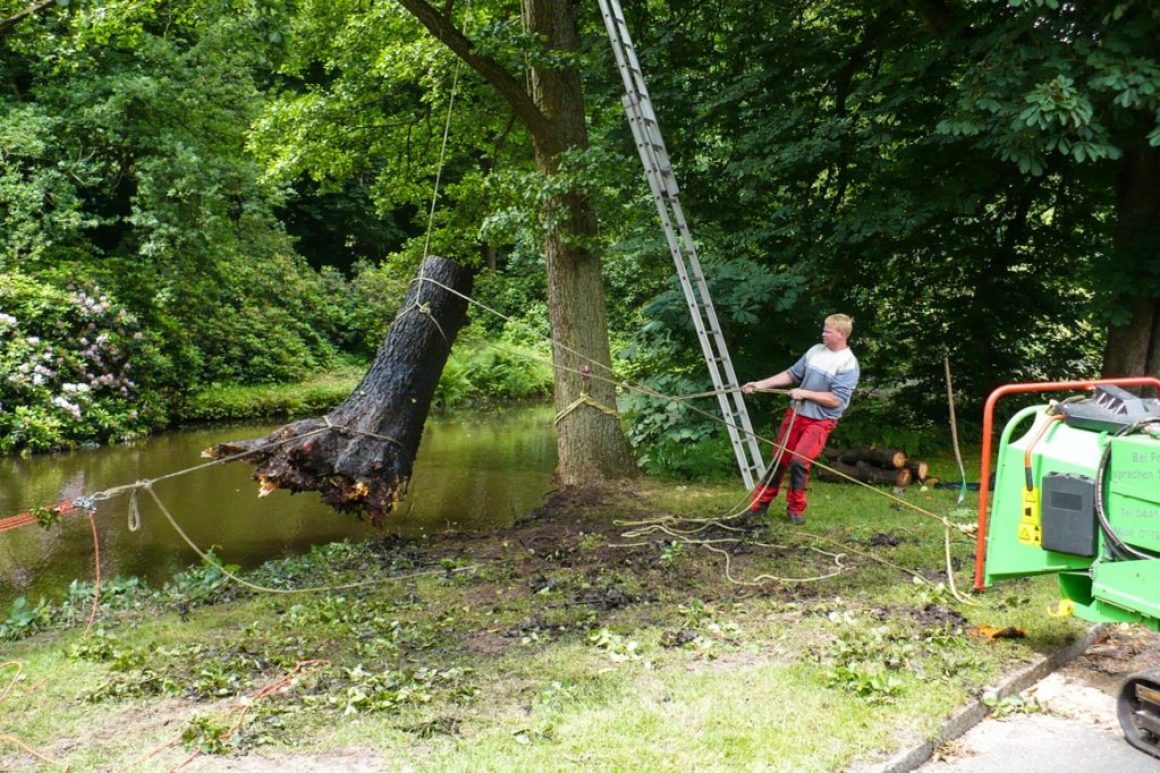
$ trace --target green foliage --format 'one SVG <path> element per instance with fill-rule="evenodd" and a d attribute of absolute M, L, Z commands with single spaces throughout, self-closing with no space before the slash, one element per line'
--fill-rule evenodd
<path fill-rule="evenodd" d="M 453 350 L 446 364 L 435 394 L 436 403 L 445 408 L 484 404 L 493 401 L 542 399 L 551 395 L 553 382 L 550 356 L 542 345 L 534 348 L 515 344 L 499 343 L 493 344 L 469 338 L 465 341 L 461 340 Z"/>
<path fill-rule="evenodd" d="M 549 50 L 501 3 L 451 7 L 476 49 L 524 83 L 533 65 L 571 64 L 583 69 L 590 147 L 562 153 L 558 173 L 547 179 L 535 166 L 527 132 L 495 89 L 474 75 L 408 13 L 346 0 L 294 4 L 240 0 L 116 3 L 73 0 L 44 7 L 5 36 L 0 58 L 0 269 L 48 296 L 80 288 L 130 316 L 142 338 L 116 348 L 134 367 L 131 395 L 86 396 L 0 382 L 0 450 L 40 450 L 119 439 L 163 424 L 188 391 L 202 392 L 182 414 L 215 419 L 240 415 L 245 397 L 222 385 L 292 383 L 333 367 L 340 352 L 366 358 L 378 347 L 422 254 L 440 254 L 480 267 L 477 297 L 516 319 L 479 318 L 480 336 L 540 352 L 547 324 L 542 238 L 561 224 L 560 197 L 581 193 L 594 203 L 601 231 L 586 248 L 603 260 L 609 311 L 625 376 L 686 392 L 708 390 L 697 344 L 619 104 L 622 86 L 596 14 L 583 15 L 579 55 Z M 1155 233 L 1122 226 L 1130 164 L 1160 145 L 1160 68 L 1154 50 L 1160 17 L 1154 3 L 1070 4 L 1048 0 L 960 6 L 716 4 L 690 8 L 646 4 L 626 9 L 724 332 L 742 382 L 780 371 L 813 342 L 824 313 L 853 313 L 865 387 L 888 387 L 895 419 L 880 429 L 910 446 L 944 413 L 942 356 L 950 355 L 968 416 L 996 383 L 1099 373 L 1106 326 L 1131 323 L 1138 299 L 1160 293 Z M 631 398 L 633 445 L 648 471 L 699 478 L 726 474 L 732 463 L 720 431 L 707 418 Z M 474 349 L 453 354 L 439 390 L 442 404 L 548 394 L 542 369 Z M 45 357 L 77 360 L 65 333 L 29 332 L 27 317 L 0 307 L 21 322 L 17 339 L 0 322 L 0 373 Z M 890 443 L 852 415 L 839 431 Z M 310 396 L 284 410 L 311 412 L 330 398 Z M 121 321 L 103 320 L 96 334 L 123 335 Z M 439 200 L 427 230 L 437 177 Z"/>
<path fill-rule="evenodd" d="M 814 338 L 823 314 L 842 310 L 856 317 L 853 344 L 863 363 L 864 387 L 907 387 L 891 399 L 923 421 L 946 416 L 941 357 L 949 353 L 963 401 L 960 415 L 971 415 L 995 383 L 1098 373 L 1107 311 L 1116 306 L 1103 291 L 1126 272 L 1139 288 L 1153 286 L 1154 275 L 1125 267 L 1147 261 L 1148 250 L 1131 259 L 1109 260 L 1116 202 L 1116 154 L 1139 142 L 1155 125 L 1154 107 L 1124 110 L 1109 90 L 1152 79 L 1155 10 L 1129 3 L 1116 18 L 1098 7 L 1017 10 L 995 3 L 915 12 L 880 4 L 859 10 L 827 5 L 787 14 L 762 6 L 716 5 L 710 25 L 702 17 L 651 12 L 632 27 L 683 189 L 683 202 L 703 255 L 747 259 L 765 270 L 733 280 L 739 286 L 767 276 L 799 278 L 792 291 L 765 296 L 786 305 L 757 312 L 762 324 L 727 334 L 741 381 L 771 374 L 789 365 Z M 1067 164 L 1045 155 L 1054 135 L 1066 136 Z M 611 124 L 596 129 L 630 153 L 628 139 Z M 665 328 L 686 329 L 677 298 Z M 676 349 L 687 362 L 699 348 L 685 335 Z M 1123 81 L 1097 79 L 1115 69 Z M 1152 86 L 1140 85 L 1140 94 L 1153 99 Z M 1041 177 L 1031 173 L 1033 160 L 1044 168 Z"/>
<path fill-rule="evenodd" d="M 327 680 L 329 693 L 326 697 L 304 696 L 304 706 L 322 705 L 343 716 L 371 713 L 394 712 L 405 706 L 429 703 L 436 694 L 450 695 L 454 700 L 467 701 L 474 695 L 475 689 L 468 680 L 474 671 L 462 668 L 438 669 L 425 668 L 397 670 L 368 670 L 360 663 Z"/>
<path fill-rule="evenodd" d="M 171 407 L 186 389 L 215 381 L 270 383 L 299 379 L 332 363 L 336 345 L 346 345 L 349 319 L 360 306 L 340 276 L 314 273 L 294 251 L 274 213 L 284 193 L 259 181 L 260 167 L 244 153 L 244 135 L 260 107 L 286 19 L 280 4 L 187 0 L 174 4 L 154 2 L 108 5 L 85 2 L 52 5 L 29 18 L 9 37 L 0 58 L 0 81 L 9 97 L 0 119 L 0 267 L 3 271 L 0 293 L 0 370 L 11 376 L 0 388 L 0 449 L 46 450 L 79 443 L 118 440 L 164 424 Z"/>
<path fill-rule="evenodd" d="M 240 569 L 237 565 L 225 563 L 216 555 L 217 545 L 207 550 L 205 559 L 199 564 L 175 575 L 165 586 L 163 594 L 176 603 L 187 606 L 196 603 L 205 604 L 219 602 L 232 585 L 232 581 L 225 572 L 236 575 Z"/>
<path fill-rule="evenodd" d="M 614 632 L 603 626 L 588 636 L 588 644 L 593 647 L 606 653 L 608 658 L 616 663 L 641 660 L 640 643 L 635 640 Z"/>
<path fill-rule="evenodd" d="M 222 755 L 231 751 L 230 737 L 231 725 L 222 719 L 202 715 L 191 718 L 182 731 L 181 736 L 182 743 L 188 748 L 204 754 L 213 755 Z"/>
<path fill-rule="evenodd" d="M 945 419 L 941 421 L 929 419 L 918 412 L 904 400 L 885 398 L 875 398 L 862 394 L 857 395 L 849 410 L 843 417 L 827 443 L 828 448 L 844 449 L 856 446 L 874 446 L 903 449 L 913 458 L 922 458 L 946 449 L 950 446 L 949 424 Z"/>
<path fill-rule="evenodd" d="M 24 596 L 19 596 L 13 602 L 4 621 L 0 626 L 0 640 L 14 641 L 27 637 L 49 625 L 51 619 L 49 606 L 43 601 L 37 605 L 31 605 Z"/>
<path fill-rule="evenodd" d="M 663 546 L 658 560 L 661 565 L 665 567 L 673 567 L 680 563 L 686 556 L 684 543 L 680 541 L 674 540 Z"/>
<path fill-rule="evenodd" d="M 1000 719 L 1016 715 L 1027 715 L 1043 712 L 1046 707 L 1033 698 L 1026 698 L 1020 694 L 1014 694 L 1001 698 L 991 692 L 983 697 L 983 704 L 989 708 L 993 717 Z"/>
<path fill-rule="evenodd" d="M 404 272 L 388 265 L 376 266 L 361 262 L 356 267 L 356 273 L 348 287 L 335 279 L 335 288 L 331 295 L 348 298 L 346 312 L 343 318 L 343 335 L 347 350 L 372 355 L 381 344 L 396 313 L 401 306 L 413 272 Z"/>
<path fill-rule="evenodd" d="M 892 702 L 906 694 L 905 675 L 913 675 L 924 681 L 950 679 L 979 668 L 982 662 L 960 630 L 949 624 L 922 629 L 919 633 L 903 622 L 878 623 L 847 612 L 831 612 L 828 619 L 837 626 L 836 637 L 816 655 L 826 666 L 824 677 L 828 686 L 847 691 L 872 704 Z M 947 610 L 930 599 L 945 600 L 945 588 L 940 587 L 932 598 L 923 584 L 916 584 L 920 589 L 915 599 L 925 611 Z"/>
<path fill-rule="evenodd" d="M 903 682 L 895 673 L 909 666 L 916 656 L 916 648 L 907 635 L 886 625 L 875 625 L 831 614 L 832 618 L 841 620 L 843 624 L 836 640 L 826 652 L 825 656 L 831 664 L 826 676 L 827 685 L 851 692 L 870 703 L 885 703 L 893 700 L 900 695 Z"/>
<path fill-rule="evenodd" d="M 125 641 L 120 637 L 102 627 L 97 627 L 85 638 L 68 648 L 68 658 L 75 660 L 107 664 L 114 672 L 127 672 L 139 668 L 145 663 L 146 653 L 139 647 Z"/>
<path fill-rule="evenodd" d="M 212 385 L 189 396 L 179 409 L 178 419 L 183 422 L 240 420 L 258 417 L 277 417 L 319 415 L 328 412 L 347 398 L 359 382 L 365 370 L 364 366 L 353 364 L 339 367 L 301 382 L 289 384 L 231 385 Z"/>
<path fill-rule="evenodd" d="M 735 463 L 731 454 L 725 429 L 718 419 L 716 404 L 704 399 L 694 402 L 663 400 L 635 391 L 623 397 L 622 408 L 629 421 L 626 434 L 634 450 L 638 465 L 651 475 L 701 481 L 729 478 L 734 472 Z M 705 387 L 702 381 L 671 374 L 662 374 L 646 380 L 646 386 L 662 394 L 675 396 L 703 391 Z"/>

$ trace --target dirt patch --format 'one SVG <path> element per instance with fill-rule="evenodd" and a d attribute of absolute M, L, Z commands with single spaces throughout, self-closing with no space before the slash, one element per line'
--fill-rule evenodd
<path fill-rule="evenodd" d="M 915 621 L 924 629 L 935 628 L 946 628 L 959 629 L 965 627 L 968 622 L 965 616 L 957 610 L 938 604 L 930 603 L 919 609 L 910 610 Z"/>
<path fill-rule="evenodd" d="M 492 630 L 488 630 L 475 633 L 467 637 L 463 643 L 465 648 L 472 653 L 489 657 L 499 656 L 508 652 L 519 641 L 503 632 Z"/>
<path fill-rule="evenodd" d="M 903 539 L 892 533 L 878 532 L 871 536 L 867 542 L 870 547 L 896 547 L 903 543 Z"/>
<path fill-rule="evenodd" d="M 1117 695 L 1124 680 L 1134 674 L 1149 670 L 1160 669 L 1160 633 L 1138 626 L 1109 626 L 1096 642 L 1082 655 L 1067 665 L 1061 672 L 1065 676 L 1109 695 Z"/>
<path fill-rule="evenodd" d="M 151 702 L 137 702 L 127 705 L 110 705 L 102 721 L 78 729 L 78 733 L 49 746 L 42 747 L 40 751 L 58 760 L 65 760 L 80 750 L 111 746 L 128 739 L 151 738 L 155 732 L 164 737 L 167 730 L 172 734 L 170 740 L 178 739 L 185 724 L 194 714 L 206 711 L 206 705 L 194 705 L 185 700 L 165 699 Z M 0 768 L 13 771 L 41 769 L 34 756 L 16 756 L 0 757 Z M 163 752 L 168 741 L 162 741 L 156 745 L 156 749 L 144 747 L 138 750 L 142 760 L 153 751 Z M 10 697 L 14 700 L 30 700 L 34 698 L 17 691 Z"/>
<path fill-rule="evenodd" d="M 551 494 L 545 504 L 531 512 L 527 519 L 517 522 L 514 528 L 541 521 L 556 521 L 562 517 L 571 518 L 597 508 L 605 502 L 613 492 L 608 488 L 597 485 L 587 485 L 583 486 L 568 486 L 560 488 Z"/>
<path fill-rule="evenodd" d="M 672 648 L 684 646 L 696 640 L 698 633 L 686 628 L 675 630 L 669 630 L 662 633 L 659 641 L 662 647 Z"/>

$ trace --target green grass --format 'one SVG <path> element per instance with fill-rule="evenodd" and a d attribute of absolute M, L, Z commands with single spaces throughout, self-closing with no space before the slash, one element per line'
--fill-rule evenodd
<path fill-rule="evenodd" d="M 171 769 L 199 749 L 232 755 L 253 750 L 293 765 L 299 754 L 344 766 L 354 753 L 369 766 L 441 770 L 578 769 L 715 769 L 832 770 L 884 756 L 933 735 L 941 720 L 1012 666 L 1075 637 L 1083 626 L 1045 614 L 1056 597 L 1053 579 L 1016 582 L 958 605 L 946 590 L 941 526 L 936 520 L 858 486 L 814 484 L 807 527 L 794 530 L 775 518 L 731 556 L 728 580 L 723 556 L 674 533 L 629 533 L 659 516 L 698 518 L 725 514 L 740 501 L 736 486 L 675 486 L 642 481 L 631 490 L 560 498 L 549 515 L 496 535 L 449 537 L 433 543 L 337 544 L 255 570 L 248 578 L 266 585 L 335 583 L 381 577 L 388 581 L 368 589 L 316 595 L 239 594 L 191 574 L 183 592 L 141 593 L 124 609 L 102 613 L 102 634 L 60 626 L 5 645 L 6 658 L 25 663 L 25 676 L 0 705 L 0 727 L 73 769 Z M 935 515 L 956 517 L 955 492 L 910 490 L 902 497 Z M 212 737 L 240 717 L 240 701 L 290 673 L 285 689 L 253 703 L 239 732 L 220 742 Z M 990 642 L 967 635 L 968 625 L 1025 626 L 1026 639 Z M 954 543 L 957 585 L 969 589 L 973 541 L 961 536 Z M 840 564 L 845 571 L 824 581 L 743 584 L 756 576 L 821 577 Z M 0 748 L 0 769 L 28 766 L 33 758 L 9 744 Z M 439 570 L 469 565 L 480 569 L 446 576 Z M 418 578 L 389 582 L 389 575 L 433 572 Z"/>
<path fill-rule="evenodd" d="M 306 382 L 287 384 L 237 385 L 214 385 L 194 393 L 190 396 L 180 410 L 179 421 L 185 423 L 313 415 L 325 413 L 346 399 L 357 385 L 365 371 L 365 366 L 347 364 L 325 373 L 318 374 Z"/>

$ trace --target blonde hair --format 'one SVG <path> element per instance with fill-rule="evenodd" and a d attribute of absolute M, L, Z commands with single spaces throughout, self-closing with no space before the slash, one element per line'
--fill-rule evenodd
<path fill-rule="evenodd" d="M 843 333 L 847 337 L 852 334 L 853 326 L 853 318 L 845 314 L 837 313 L 829 316 L 825 318 L 824 323 Z"/>

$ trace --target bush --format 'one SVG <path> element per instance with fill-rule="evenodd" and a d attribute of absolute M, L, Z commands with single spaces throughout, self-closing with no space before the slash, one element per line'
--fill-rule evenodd
<path fill-rule="evenodd" d="M 166 421 L 163 401 L 152 385 L 163 382 L 169 363 L 159 355 L 154 337 L 141 330 L 136 317 L 93 284 L 60 288 L 17 272 L 0 274 L 0 374 L 0 453 L 16 450 L 45 451 L 91 442 L 106 442 L 127 439 Z"/>
<path fill-rule="evenodd" d="M 444 369 L 435 397 L 436 403 L 442 407 L 455 407 L 493 401 L 538 399 L 549 397 L 553 391 L 553 371 L 548 363 L 550 356 L 547 352 L 531 347 L 504 343 L 493 345 L 470 338 L 466 341 L 461 341 L 452 352 Z"/>
<path fill-rule="evenodd" d="M 702 400 L 697 404 L 705 413 L 690 409 L 689 403 L 661 400 L 634 392 L 624 399 L 625 413 L 629 421 L 627 434 L 634 451 L 638 465 L 650 475 L 688 480 L 706 481 L 727 479 L 735 474 L 735 456 L 731 450 L 726 427 L 717 419 L 719 408 Z M 647 380 L 648 387 L 668 395 L 692 394 L 705 389 L 701 382 L 676 374 L 664 374 Z"/>

